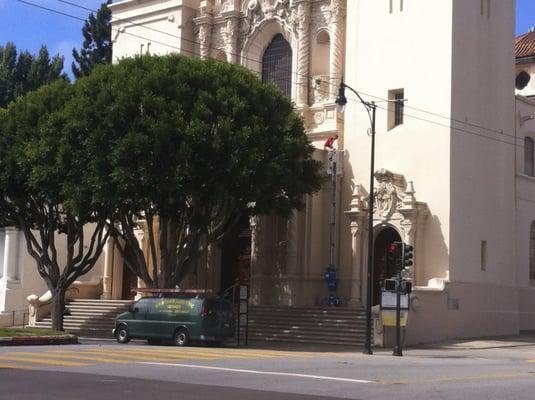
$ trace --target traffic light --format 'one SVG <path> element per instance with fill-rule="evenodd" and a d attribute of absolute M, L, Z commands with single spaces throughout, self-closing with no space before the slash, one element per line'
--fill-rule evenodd
<path fill-rule="evenodd" d="M 413 246 L 406 244 L 404 244 L 403 249 L 403 268 L 412 266 L 413 264 Z"/>
<path fill-rule="evenodd" d="M 401 284 L 401 292 L 405 294 L 410 294 L 412 291 L 412 283 L 409 281 L 402 281 Z"/>
<path fill-rule="evenodd" d="M 387 258 L 387 270 L 390 271 L 395 271 L 396 267 L 396 259 L 397 247 L 395 243 L 391 243 L 388 247 Z"/>

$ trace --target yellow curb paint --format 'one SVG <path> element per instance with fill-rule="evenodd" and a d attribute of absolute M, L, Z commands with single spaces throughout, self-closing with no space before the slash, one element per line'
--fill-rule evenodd
<path fill-rule="evenodd" d="M 25 362 L 33 364 L 51 365 L 68 366 L 73 366 L 78 367 L 94 365 L 95 364 L 82 363 L 66 361 L 62 361 L 47 359 L 44 357 L 36 358 L 37 353 L 32 357 L 18 356 L 12 355 L 14 356 L 6 355 L 0 356 L 0 360 L 9 361 L 18 361 Z"/>

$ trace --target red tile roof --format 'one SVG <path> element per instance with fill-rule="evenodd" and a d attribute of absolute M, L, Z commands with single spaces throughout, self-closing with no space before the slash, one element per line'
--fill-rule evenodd
<path fill-rule="evenodd" d="M 531 31 L 519 36 L 515 40 L 515 48 L 516 58 L 532 57 L 535 56 L 535 31 Z"/>

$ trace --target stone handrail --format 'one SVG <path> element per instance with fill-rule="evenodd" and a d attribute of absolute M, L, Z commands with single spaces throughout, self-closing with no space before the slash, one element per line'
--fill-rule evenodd
<path fill-rule="evenodd" d="M 50 290 L 49 290 L 40 296 L 33 294 L 27 297 L 27 300 L 29 304 L 29 326 L 35 326 L 37 322 L 41 320 L 49 314 L 51 310 L 52 294 Z M 80 281 L 75 281 L 67 290 L 65 294 L 65 300 L 71 300 L 75 298 L 99 298 L 102 293 L 102 279 L 86 282 Z"/>

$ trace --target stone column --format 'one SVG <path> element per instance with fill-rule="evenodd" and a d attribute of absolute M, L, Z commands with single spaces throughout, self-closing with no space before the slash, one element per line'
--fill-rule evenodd
<path fill-rule="evenodd" d="M 0 281 L 0 326 L 4 325 L 8 326 L 20 320 L 22 314 L 21 310 L 28 306 L 23 298 L 22 285 L 20 281 L 21 275 L 19 268 L 19 259 L 20 231 L 13 227 L 6 227 L 4 231 L 3 256 L 2 264 L 0 269 L 3 269 L 3 275 Z"/>
<path fill-rule="evenodd" d="M 5 230 L 4 228 L 0 228 L 0 282 L 5 274 L 4 271 L 4 252 L 5 234 Z"/>
<path fill-rule="evenodd" d="M 194 20 L 199 27 L 200 56 L 202 60 L 210 57 L 211 49 L 211 44 L 213 21 L 213 0 L 202 0 L 200 6 L 200 17 Z"/>
<path fill-rule="evenodd" d="M 5 230 L 4 257 L 4 274 L 3 278 L 5 282 L 18 282 L 19 280 L 18 262 L 19 232 L 16 228 L 12 227 L 6 227 Z"/>
<path fill-rule="evenodd" d="M 226 49 L 227 61 L 230 63 L 237 63 L 239 58 L 238 57 L 238 40 L 239 20 L 238 15 L 233 13 L 227 21 L 226 26 L 226 35 L 225 33 L 226 41 Z"/>
<path fill-rule="evenodd" d="M 331 33 L 330 48 L 330 92 L 331 98 L 335 98 L 337 94 L 339 85 L 343 74 L 345 29 L 345 17 L 346 15 L 345 0 L 331 0 L 331 18 L 330 22 L 331 26 L 330 33 Z"/>
<path fill-rule="evenodd" d="M 365 195 L 362 188 L 359 184 L 354 183 L 354 189 L 350 205 L 350 209 L 344 213 L 350 218 L 350 226 L 352 237 L 352 251 L 350 297 L 349 306 L 358 306 L 362 305 L 363 285 L 362 275 L 363 277 L 364 261 L 363 254 L 364 250 L 363 245 L 363 235 L 367 228 L 367 208 L 364 201 Z"/>
<path fill-rule="evenodd" d="M 297 26 L 298 38 L 297 71 L 297 105 L 299 106 L 308 105 L 309 101 L 308 97 L 309 87 L 310 57 L 310 23 L 311 3 L 307 0 L 302 0 L 297 4 L 298 28 Z"/>
<path fill-rule="evenodd" d="M 285 259 L 286 269 L 286 273 L 289 277 L 297 275 L 298 259 L 298 212 L 295 210 L 293 210 L 287 221 L 286 228 L 286 254 Z"/>
<path fill-rule="evenodd" d="M 134 233 L 138 242 L 140 249 L 144 250 L 144 237 L 145 233 L 143 228 L 147 227 L 146 226 L 146 224 L 144 227 L 136 229 Z M 137 286 L 138 288 L 142 288 L 147 287 L 142 279 L 138 277 L 137 280 Z M 140 293 L 136 293 L 135 300 L 137 300 L 142 297 Z M 154 280 L 157 277 L 153 277 Z"/>
<path fill-rule="evenodd" d="M 352 251 L 350 295 L 349 305 L 354 307 L 362 305 L 362 234 L 365 227 L 365 220 L 360 218 L 356 220 L 352 220 L 350 225 L 352 241 Z"/>
<path fill-rule="evenodd" d="M 266 245 L 265 224 L 264 217 L 255 216 L 250 218 L 251 234 L 251 250 L 250 273 L 250 280 L 251 300 L 253 304 L 259 304 L 262 302 L 262 298 L 265 273 L 265 249 Z"/>
<path fill-rule="evenodd" d="M 115 241 L 113 237 L 109 237 L 106 243 L 104 250 L 104 262 L 103 285 L 103 289 L 101 299 L 107 300 L 112 298 L 113 271 L 114 263 Z"/>

